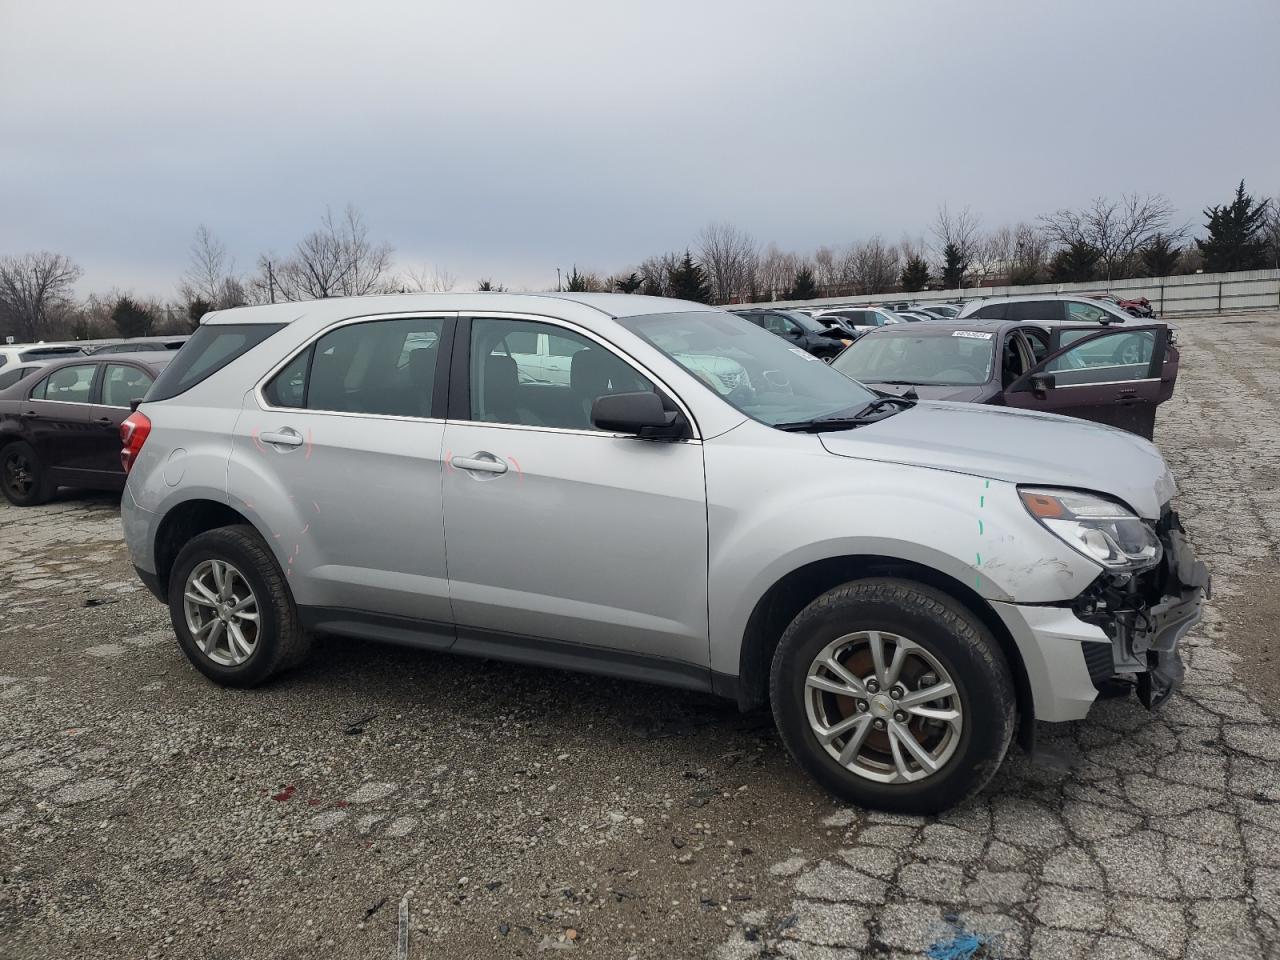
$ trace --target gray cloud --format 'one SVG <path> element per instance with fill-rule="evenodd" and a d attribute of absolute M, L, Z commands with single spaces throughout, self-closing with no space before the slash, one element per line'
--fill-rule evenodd
<path fill-rule="evenodd" d="M 0 253 L 51 247 L 86 266 L 85 286 L 171 294 L 196 223 L 208 223 L 246 268 L 261 250 L 284 252 L 332 206 L 354 203 L 405 263 L 440 263 L 468 284 L 484 274 L 518 286 L 552 283 L 557 264 L 610 270 L 687 243 L 709 219 L 731 220 L 764 240 L 795 248 L 925 230 L 938 203 L 971 204 L 991 226 L 1123 190 L 1163 191 L 1189 220 L 1207 203 L 1224 201 L 1240 176 L 1264 192 L 1277 184 L 1280 6 L 1272 0 L 1042 4 L 1006 2 L 640 2 L 301 3 L 21 3 L 0 0 Z"/>

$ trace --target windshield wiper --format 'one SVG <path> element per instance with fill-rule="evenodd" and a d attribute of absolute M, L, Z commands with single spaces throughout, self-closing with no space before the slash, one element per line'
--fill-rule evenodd
<path fill-rule="evenodd" d="M 916 400 L 895 396 L 882 396 L 873 400 L 852 416 L 831 416 L 774 425 L 779 429 L 791 432 L 819 432 L 830 430 L 852 429 L 872 421 L 872 415 L 878 412 L 886 406 L 896 405 L 901 409 L 908 409 L 916 404 Z"/>

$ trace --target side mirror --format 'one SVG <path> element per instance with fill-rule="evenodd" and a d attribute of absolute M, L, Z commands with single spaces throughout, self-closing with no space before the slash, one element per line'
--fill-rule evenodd
<path fill-rule="evenodd" d="M 610 432 L 628 434 L 651 439 L 679 439 L 685 437 L 686 427 L 684 419 L 678 412 L 666 410 L 659 395 L 651 391 L 604 395 L 595 399 L 591 408 L 591 421 L 597 428 Z"/>
<path fill-rule="evenodd" d="M 1056 379 L 1053 374 L 1045 373 L 1040 373 L 1032 376 L 1029 381 L 1030 389 L 1038 396 L 1043 396 L 1048 391 L 1056 388 Z"/>
<path fill-rule="evenodd" d="M 144 398 L 137 398 L 130 401 L 129 408 L 131 412 L 136 412 Z"/>

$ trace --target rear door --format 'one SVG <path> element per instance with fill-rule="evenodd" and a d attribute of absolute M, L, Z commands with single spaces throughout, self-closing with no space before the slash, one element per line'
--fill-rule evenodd
<path fill-rule="evenodd" d="M 1150 439 L 1154 430 L 1155 409 L 1162 398 L 1161 378 L 1167 343 L 1166 326 L 1142 326 L 1091 332 L 1086 328 L 1062 328 L 1052 333 L 1059 348 L 1004 390 L 1004 402 L 1010 406 L 1062 414 L 1116 426 Z"/>
<path fill-rule="evenodd" d="M 141 400 L 154 381 L 154 375 L 141 364 L 123 361 L 113 361 L 101 364 L 102 372 L 94 388 L 93 401 L 88 410 L 88 424 L 83 468 L 98 473 L 105 484 L 124 483 L 126 477 L 121 468 L 119 426 L 131 411 L 131 402 Z"/>
<path fill-rule="evenodd" d="M 361 317 L 332 325 L 266 375 L 259 388 L 249 393 L 237 422 L 227 478 L 235 503 L 263 529 L 290 583 L 305 624 L 313 628 L 434 648 L 448 647 L 454 639 L 445 558 L 441 490 L 441 451 L 448 357 L 454 313 Z"/>

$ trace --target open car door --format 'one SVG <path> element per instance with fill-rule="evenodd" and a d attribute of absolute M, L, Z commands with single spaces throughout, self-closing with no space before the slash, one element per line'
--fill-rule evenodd
<path fill-rule="evenodd" d="M 1005 389 L 1002 400 L 1008 406 L 1067 415 L 1111 425 L 1152 439 L 1156 406 L 1168 396 L 1161 384 L 1168 341 L 1168 329 L 1164 324 L 1105 329 L 1095 332 L 1077 328 L 1058 328 L 1053 331 L 1055 350 Z"/>

